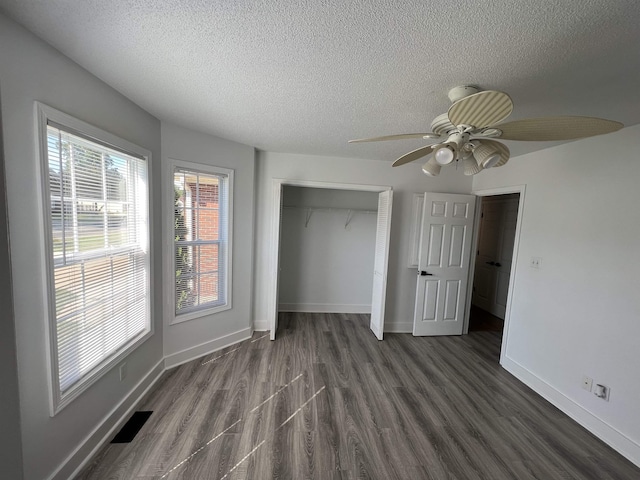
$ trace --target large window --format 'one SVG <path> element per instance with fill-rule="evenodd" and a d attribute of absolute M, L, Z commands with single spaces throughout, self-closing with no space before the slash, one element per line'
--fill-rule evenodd
<path fill-rule="evenodd" d="M 51 367 L 53 414 L 65 405 L 123 356 L 150 332 L 147 158 L 142 153 L 117 147 L 117 143 L 127 143 L 47 107 L 39 106 L 41 135 L 46 143 L 42 149 L 44 158 L 45 220 L 48 244 Z"/>
<path fill-rule="evenodd" d="M 172 171 L 173 179 L 173 247 L 175 288 L 174 293 L 175 320 L 180 321 L 229 308 L 229 273 L 230 193 L 232 186 L 232 171 L 214 167 L 175 164 Z"/>

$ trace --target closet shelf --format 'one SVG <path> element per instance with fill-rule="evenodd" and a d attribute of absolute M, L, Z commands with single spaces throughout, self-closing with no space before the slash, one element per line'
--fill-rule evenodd
<path fill-rule="evenodd" d="M 284 209 L 289 209 L 302 210 L 306 211 L 305 220 L 305 228 L 307 228 L 312 215 L 315 212 L 345 212 L 347 213 L 345 221 L 345 229 L 348 227 L 355 214 L 378 214 L 377 210 L 373 210 L 353 208 L 327 207 L 307 207 L 287 206 L 283 206 Z"/>

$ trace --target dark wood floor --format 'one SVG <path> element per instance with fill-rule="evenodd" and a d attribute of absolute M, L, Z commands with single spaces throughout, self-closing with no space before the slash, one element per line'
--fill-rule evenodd
<path fill-rule="evenodd" d="M 504 320 L 472 304 L 470 312 L 469 325 L 469 332 L 478 331 L 489 331 L 502 332 L 504 328 Z"/>
<path fill-rule="evenodd" d="M 257 331 L 253 339 L 166 372 L 155 389 L 142 402 L 139 409 L 155 411 L 131 444 L 111 444 L 103 448 L 78 478 L 85 479 L 349 479 L 519 479 L 640 479 L 638 469 L 499 367 L 500 332 L 480 331 L 461 337 L 417 338 L 407 334 L 387 334 L 381 343 L 368 331 L 368 316 L 332 314 L 281 314 L 279 338 L 274 343 Z"/>

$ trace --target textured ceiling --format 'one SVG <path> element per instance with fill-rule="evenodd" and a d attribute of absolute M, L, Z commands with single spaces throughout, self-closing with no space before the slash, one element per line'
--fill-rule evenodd
<path fill-rule="evenodd" d="M 272 151 L 391 160 L 425 143 L 419 140 L 349 145 L 347 139 L 428 130 L 432 119 L 449 108 L 448 88 L 467 83 L 508 92 L 516 107 L 510 119 L 562 114 L 597 116 L 621 121 L 626 125 L 640 123 L 640 0 L 356 0 L 243 1 L 221 0 L 46 0 L 0 0 L 1 10 L 160 119 Z M 547 147 L 549 143 L 507 142 L 515 155 Z"/>

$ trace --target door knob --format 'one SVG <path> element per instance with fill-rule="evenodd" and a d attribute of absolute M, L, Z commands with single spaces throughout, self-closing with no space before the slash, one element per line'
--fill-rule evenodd
<path fill-rule="evenodd" d="M 494 266 L 492 265 L 496 265 L 497 264 L 493 261 L 489 261 L 491 262 L 486 262 L 484 263 Z"/>
<path fill-rule="evenodd" d="M 432 276 L 432 274 L 428 273 L 425 271 L 421 271 L 419 272 L 420 276 Z"/>
<path fill-rule="evenodd" d="M 497 262 L 496 261 L 495 266 L 500 267 L 501 267 L 501 263 Z"/>

